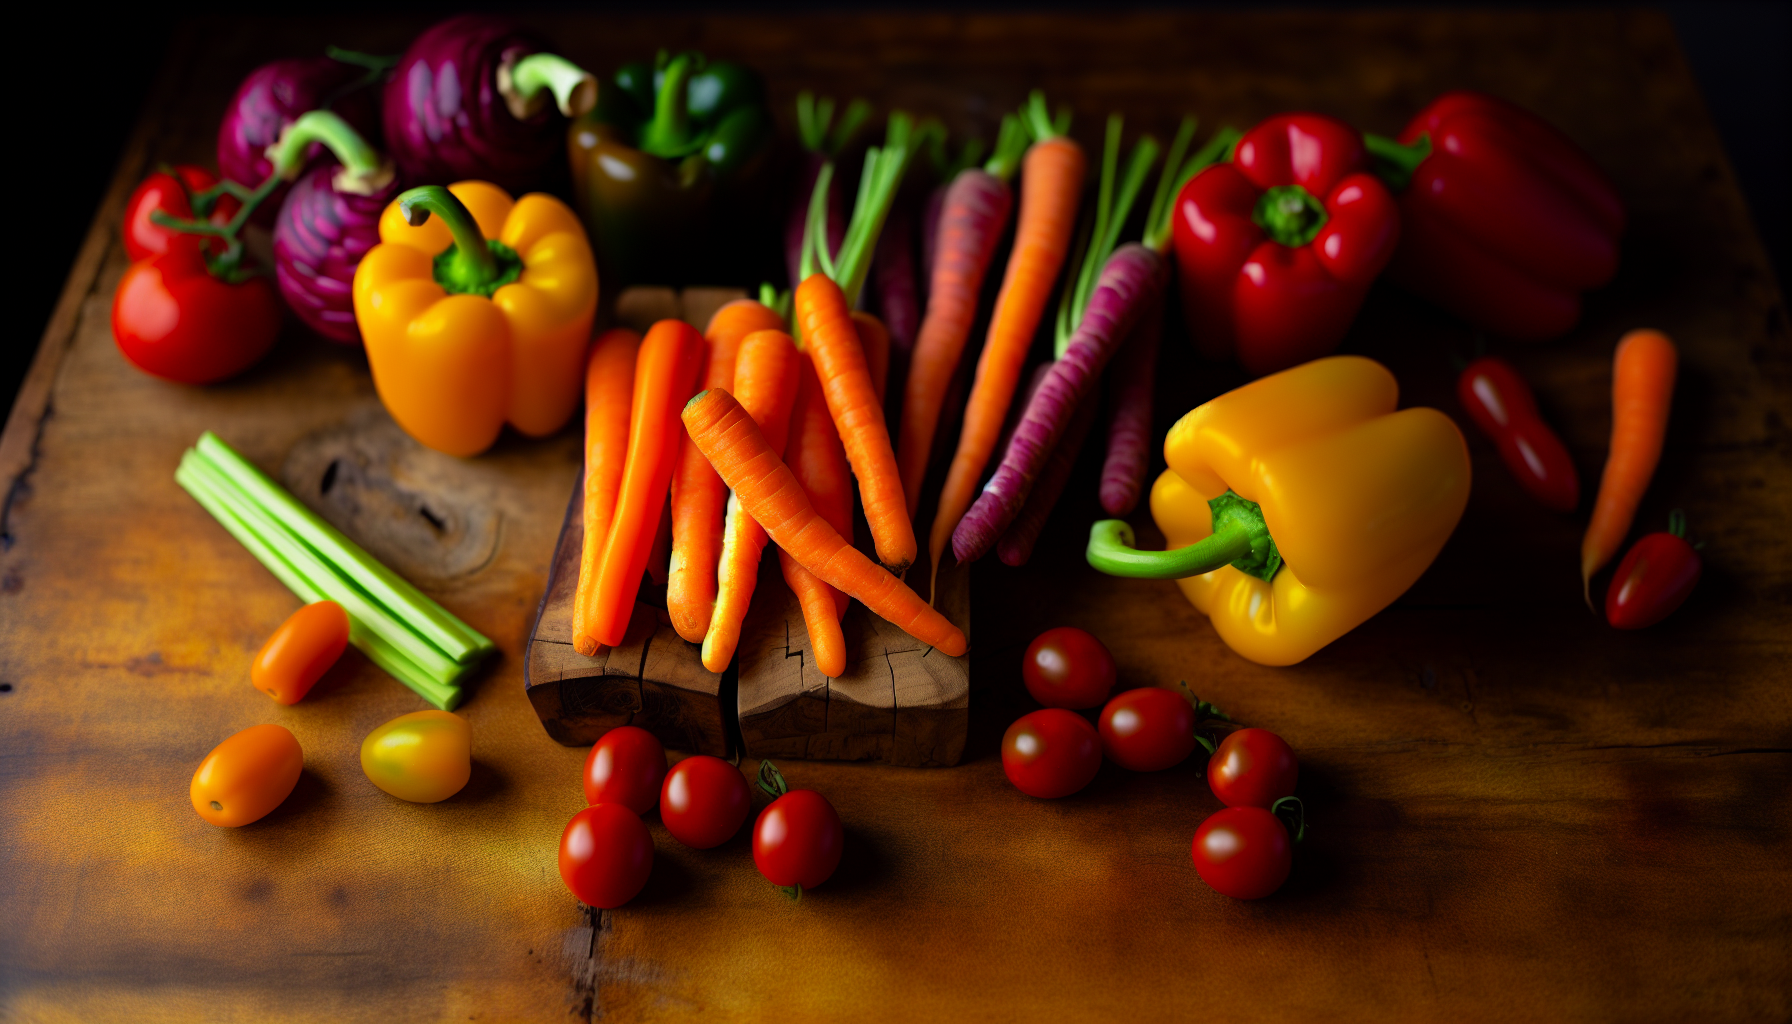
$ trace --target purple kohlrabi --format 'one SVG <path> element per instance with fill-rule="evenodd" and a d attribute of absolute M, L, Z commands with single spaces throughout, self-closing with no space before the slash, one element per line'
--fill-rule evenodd
<path fill-rule="evenodd" d="M 221 176 L 252 189 L 264 182 L 273 169 L 266 152 L 299 115 L 328 105 L 365 138 L 378 140 L 378 114 L 372 90 L 354 88 L 369 77 L 369 66 L 321 56 L 279 60 L 258 67 L 245 77 L 226 110 L 218 134 L 217 158 Z M 254 219 L 265 226 L 271 224 L 285 191 L 284 185 L 258 208 Z M 307 163 L 327 155 L 321 146 L 313 145 L 304 156 Z"/>

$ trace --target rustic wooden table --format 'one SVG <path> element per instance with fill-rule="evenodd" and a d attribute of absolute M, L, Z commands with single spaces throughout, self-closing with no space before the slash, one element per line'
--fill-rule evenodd
<path fill-rule="evenodd" d="M 1785 1020 L 1792 1011 L 1792 545 L 1792 356 L 1785 310 L 1666 19 L 1652 12 L 1413 13 L 552 20 L 540 24 L 569 56 L 600 68 L 663 46 L 744 57 L 765 70 L 781 111 L 801 86 L 941 114 L 955 130 L 984 129 L 1034 85 L 1076 105 L 1079 135 L 1092 142 L 1103 112 L 1125 110 L 1133 128 L 1167 132 L 1184 109 L 1215 125 L 1310 106 L 1387 133 L 1440 89 L 1465 85 L 1499 92 L 1555 121 L 1610 171 L 1632 212 L 1621 274 L 1563 342 L 1513 352 L 1591 482 L 1605 451 L 1611 346 L 1625 328 L 1664 328 L 1685 353 L 1668 454 L 1638 523 L 1651 526 L 1680 506 L 1706 544 L 1702 587 L 1670 622 L 1638 634 L 1611 632 L 1581 606 L 1575 564 L 1582 517 L 1551 516 L 1528 501 L 1477 436 L 1475 493 L 1460 529 L 1431 571 L 1395 606 L 1294 669 L 1262 669 L 1233 656 L 1170 584 L 1103 579 L 1078 554 L 1093 503 L 1067 502 L 1027 570 L 976 566 L 971 741 L 956 769 L 787 762 L 791 782 L 825 791 L 848 824 L 848 855 L 834 880 L 791 905 L 755 874 L 744 835 L 714 851 L 689 852 L 653 823 L 658 855 L 648 890 L 620 912 L 584 912 L 556 878 L 555 840 L 581 801 L 581 751 L 551 741 L 522 693 L 522 653 L 576 465 L 576 437 L 502 444 L 479 459 L 403 467 L 420 491 L 448 479 L 465 499 L 453 561 L 418 568 L 419 584 L 500 644 L 505 656 L 468 702 L 477 768 L 467 790 L 440 806 L 401 804 L 367 784 L 354 756 L 363 735 L 420 701 L 354 654 L 301 706 L 279 708 L 244 684 L 250 656 L 294 600 L 172 482 L 179 452 L 209 427 L 276 473 L 322 435 L 382 418 L 362 359 L 290 332 L 270 359 L 237 382 L 199 390 L 167 385 L 128 368 L 109 339 L 109 298 L 124 266 L 116 226 L 127 190 L 156 160 L 207 160 L 223 99 L 254 63 L 338 44 L 394 53 L 423 22 L 203 21 L 180 34 L 0 441 L 0 767 L 0 1017 L 16 1020 L 511 1020 L 1240 1019 Z M 1295 745 L 1313 828 L 1286 888 L 1259 903 L 1231 902 L 1201 885 L 1188 860 L 1192 830 L 1216 806 L 1195 765 L 1141 777 L 1110 767 L 1073 799 L 1036 802 L 1006 784 L 995 752 L 1002 728 L 1026 707 L 1017 654 L 1037 629 L 1077 623 L 1108 640 L 1127 686 L 1188 679 L 1200 694 Z M 205 825 L 186 804 L 192 767 L 222 736 L 266 720 L 292 727 L 308 754 L 299 790 L 266 821 L 236 831 Z M 1345 345 L 1394 367 L 1409 401 L 1455 412 L 1447 354 L 1470 348 L 1468 332 L 1408 297 L 1378 290 Z M 1172 336 L 1159 384 L 1163 422 L 1239 379 L 1195 362 Z"/>

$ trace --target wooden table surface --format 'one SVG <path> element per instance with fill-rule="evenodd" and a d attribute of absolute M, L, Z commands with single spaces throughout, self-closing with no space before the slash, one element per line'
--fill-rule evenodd
<path fill-rule="evenodd" d="M 1461 527 L 1429 573 L 1396 605 L 1296 668 L 1264 669 L 1233 656 L 1169 583 L 1105 579 L 1080 563 L 1092 499 L 1066 501 L 1029 568 L 975 567 L 971 734 L 962 765 L 944 770 L 788 761 L 789 779 L 828 794 L 847 824 L 847 855 L 836 878 L 792 905 L 755 874 L 744 834 L 716 851 L 687 851 L 652 820 L 658 858 L 648 888 L 624 910 L 591 914 L 558 881 L 555 843 L 581 801 L 582 752 L 548 738 L 522 692 L 522 652 L 578 457 L 574 433 L 417 469 L 419 484 L 449 473 L 492 531 L 489 554 L 419 583 L 501 646 L 504 657 L 467 702 L 477 767 L 466 791 L 440 806 L 405 805 L 370 786 L 355 759 L 363 735 L 421 701 L 353 654 L 300 706 L 278 707 L 245 684 L 250 657 L 295 601 L 172 481 L 181 450 L 210 428 L 275 473 L 314 436 L 381 416 L 362 358 L 289 332 L 270 359 L 234 383 L 198 390 L 161 383 L 126 366 L 108 336 L 109 299 L 124 266 L 116 225 L 127 190 L 156 160 L 208 160 L 222 102 L 251 65 L 325 45 L 394 53 L 424 21 L 206 21 L 180 34 L 0 442 L 0 1018 L 15 1020 L 566 1020 L 1469 1019 L 1784 1020 L 1792 1013 L 1792 544 L 1792 354 L 1784 308 L 1668 23 L 1659 13 L 1578 12 L 611 19 L 569 15 L 539 23 L 570 57 L 603 69 L 663 46 L 747 58 L 765 71 L 781 113 L 801 86 L 941 115 L 955 130 L 988 129 L 1034 85 L 1077 107 L 1077 135 L 1092 143 L 1105 111 L 1127 111 L 1131 128 L 1167 132 L 1185 109 L 1210 127 L 1309 106 L 1389 134 L 1436 92 L 1461 85 L 1502 93 L 1559 125 L 1609 171 L 1632 211 L 1621 273 L 1564 341 L 1508 353 L 1530 378 L 1591 487 L 1606 447 L 1611 346 L 1625 328 L 1659 326 L 1682 345 L 1683 368 L 1666 459 L 1638 520 L 1653 529 L 1679 506 L 1705 545 L 1701 588 L 1669 622 L 1641 634 L 1610 631 L 1581 605 L 1575 560 L 1583 518 L 1540 511 L 1472 433 L 1475 490 Z M 1058 802 L 1027 799 L 1003 780 L 996 749 L 1003 728 L 1030 705 L 1018 681 L 1019 651 L 1051 624 L 1089 627 L 1115 651 L 1124 685 L 1189 683 L 1243 721 L 1277 730 L 1299 751 L 1312 832 L 1283 891 L 1261 902 L 1232 902 L 1201 885 L 1188 859 L 1192 830 L 1216 806 L 1195 764 L 1144 777 L 1106 766 L 1086 792 Z M 195 763 L 223 736 L 269 720 L 290 726 L 307 751 L 300 788 L 274 815 L 240 831 L 207 826 L 187 806 Z M 1459 414 L 1447 354 L 1471 348 L 1469 332 L 1407 296 L 1378 289 L 1345 344 L 1394 368 L 1407 401 Z M 1172 332 L 1160 376 L 1160 425 L 1240 378 L 1196 362 Z M 1070 493 L 1093 493 L 1088 459 Z"/>

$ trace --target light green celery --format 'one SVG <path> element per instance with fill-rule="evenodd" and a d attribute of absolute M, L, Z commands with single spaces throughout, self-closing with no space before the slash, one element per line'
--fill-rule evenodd
<path fill-rule="evenodd" d="M 330 563 L 411 628 L 458 663 L 472 662 L 495 649 L 494 644 L 406 581 L 322 519 L 208 430 L 200 439 L 195 449 L 249 498 Z"/>
<path fill-rule="evenodd" d="M 183 459 L 182 467 L 205 484 L 219 499 L 325 597 L 342 605 L 348 614 L 388 640 L 432 678 L 446 682 L 457 676 L 461 666 L 409 629 L 405 623 L 347 579 L 343 578 L 330 564 L 285 530 L 282 524 L 240 490 L 202 455 L 191 454 Z"/>
<path fill-rule="evenodd" d="M 184 462 L 175 475 L 177 481 L 247 550 L 302 601 L 308 603 L 329 599 L 246 524 L 191 467 Z M 442 710 L 453 710 L 465 696 L 460 686 L 435 680 L 363 623 L 351 615 L 350 641 L 377 666 Z"/>

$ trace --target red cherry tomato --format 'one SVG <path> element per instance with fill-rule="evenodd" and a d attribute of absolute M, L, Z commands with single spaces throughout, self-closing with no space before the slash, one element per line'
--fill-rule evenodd
<path fill-rule="evenodd" d="M 1041 634 L 1029 645 L 1024 658 L 1022 672 L 1025 685 L 1035 700 L 1049 708 L 1085 709 L 1100 706 L 1107 698 L 1116 680 L 1116 667 L 1112 655 L 1102 643 L 1090 633 L 1074 627 L 1057 627 Z"/>
<path fill-rule="evenodd" d="M 775 885 L 783 887 L 800 886 L 805 889 L 820 885 L 833 874 L 842 857 L 844 842 L 843 826 L 837 813 L 825 798 L 813 790 L 792 790 L 774 801 L 760 813 L 755 826 L 753 841 L 753 857 L 758 870 Z"/>
<path fill-rule="evenodd" d="M 268 693 L 279 703 L 291 705 L 305 697 L 318 679 L 339 659 L 349 641 L 350 625 L 346 611 L 334 601 L 321 601 L 303 606 L 292 614 L 263 645 L 251 667 L 251 681 L 256 688 Z"/>
<path fill-rule="evenodd" d="M 1279 799 L 1293 794 L 1298 776 L 1298 762 L 1290 746 L 1274 733 L 1258 728 L 1245 728 L 1231 733 L 1219 745 L 1208 764 L 1207 773 L 1213 794 L 1229 807 L 1248 807 L 1269 808 Z"/>
<path fill-rule="evenodd" d="M 1657 623 L 1678 608 L 1696 587 L 1702 572 L 1702 562 L 1694 549 L 1684 538 L 1684 519 L 1677 511 L 1670 519 L 1670 531 L 1645 535 L 1627 553 L 1613 576 L 1606 600 L 1606 617 L 1612 626 L 1622 629 L 1640 629 Z"/>
<path fill-rule="evenodd" d="M 1004 736 L 1002 747 L 1003 768 L 1010 781 L 1025 794 L 1041 798 L 1056 798 L 1070 795 L 1084 788 L 1097 775 L 1101 760 L 1101 742 L 1096 730 L 1087 720 L 1071 711 L 1048 708 L 1023 716 L 1011 725 Z"/>
<path fill-rule="evenodd" d="M 180 383 L 203 384 L 224 380 L 247 369 L 270 350 L 281 324 L 281 308 L 276 290 L 267 278 L 256 276 L 232 285 L 209 273 L 195 235 L 176 240 L 165 254 L 132 264 L 120 281 L 113 303 L 112 326 L 119 349 L 134 365 L 150 374 Z"/>
<path fill-rule="evenodd" d="M 622 906 L 640 892 L 650 875 L 654 851 L 651 836 L 638 815 L 622 804 L 606 803 L 588 807 L 574 815 L 563 834 L 559 855 L 559 869 L 564 882 L 577 898 L 591 907 L 610 909 Z"/>
<path fill-rule="evenodd" d="M 148 176 L 130 196 L 123 219 L 122 239 L 127 258 L 134 262 L 167 252 L 171 241 L 184 233 L 154 222 L 149 215 L 159 209 L 169 216 L 181 219 L 194 218 L 189 195 L 206 191 L 218 183 L 218 178 L 205 168 L 192 165 L 176 165 L 171 172 L 159 171 Z M 207 221 L 220 226 L 227 224 L 242 205 L 234 196 L 224 195 L 218 198 Z"/>
<path fill-rule="evenodd" d="M 1131 771 L 1157 771 L 1169 768 L 1183 761 L 1195 750 L 1197 717 L 1193 706 L 1177 692 L 1158 687 L 1144 687 L 1123 692 L 1109 701 L 1099 716 L 1098 728 L 1103 752 L 1108 759 Z"/>
<path fill-rule="evenodd" d="M 659 795 L 661 820 L 674 838 L 688 847 L 708 850 L 734 837 L 752 808 L 749 787 L 739 770 L 728 762 L 708 755 L 695 755 L 676 763 L 665 776 Z"/>
<path fill-rule="evenodd" d="M 1511 364 L 1492 356 L 1474 360 L 1458 378 L 1458 397 L 1482 431 L 1496 443 L 1503 461 L 1525 489 L 1545 507 L 1558 512 L 1572 512 L 1579 503 L 1579 483 L 1577 471 L 1563 443 L 1540 415 L 1528 384 Z"/>
<path fill-rule="evenodd" d="M 1192 857 L 1200 877 L 1217 892 L 1236 899 L 1257 899 L 1275 892 L 1285 881 L 1291 869 L 1292 847 L 1286 828 L 1270 811 L 1255 807 L 1229 807 L 1212 814 L 1197 828 L 1192 845 Z"/>
<path fill-rule="evenodd" d="M 667 773 L 665 753 L 660 741 L 646 730 L 631 726 L 622 726 L 610 730 L 595 743 L 587 758 L 583 776 L 583 785 L 588 804 L 618 803 L 628 807 L 638 815 L 645 815 L 659 798 L 661 784 Z"/>

